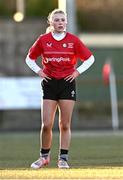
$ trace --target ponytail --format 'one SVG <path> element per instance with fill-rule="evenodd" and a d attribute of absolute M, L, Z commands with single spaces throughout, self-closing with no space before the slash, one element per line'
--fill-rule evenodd
<path fill-rule="evenodd" d="M 46 34 L 50 32 L 53 32 L 53 27 L 49 26 L 46 28 Z"/>

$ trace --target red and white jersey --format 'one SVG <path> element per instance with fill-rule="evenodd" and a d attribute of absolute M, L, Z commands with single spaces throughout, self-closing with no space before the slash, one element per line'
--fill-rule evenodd
<path fill-rule="evenodd" d="M 80 41 L 78 37 L 72 34 L 67 32 L 65 37 L 61 40 L 58 41 L 53 38 L 52 33 L 50 33 L 42 35 L 38 38 L 30 49 L 28 54 L 31 59 L 34 60 L 35 60 L 40 56 L 42 57 L 43 71 L 50 77 L 57 78 L 55 79 L 60 79 L 65 77 L 69 75 L 74 72 L 75 68 L 75 66 L 77 63 L 78 58 L 79 58 L 83 61 L 87 60 L 92 54 L 90 50 Z"/>

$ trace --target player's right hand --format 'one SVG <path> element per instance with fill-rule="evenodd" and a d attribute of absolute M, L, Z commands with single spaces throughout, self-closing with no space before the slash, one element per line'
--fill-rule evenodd
<path fill-rule="evenodd" d="M 38 72 L 39 77 L 40 77 L 47 82 L 49 82 L 47 81 L 52 79 L 46 75 L 41 68 Z"/>

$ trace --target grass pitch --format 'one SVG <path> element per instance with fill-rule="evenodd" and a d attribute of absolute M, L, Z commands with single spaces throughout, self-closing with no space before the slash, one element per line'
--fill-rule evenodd
<path fill-rule="evenodd" d="M 103 132 L 105 133 L 91 133 L 87 132 L 85 133 L 73 133 L 72 139 L 69 156 L 69 163 L 72 169 L 60 170 L 57 167 L 58 145 L 58 135 L 54 133 L 51 155 L 51 162 L 49 166 L 45 168 L 37 170 L 33 170 L 29 168 L 31 163 L 37 159 L 39 154 L 39 133 L 1 133 L 0 136 L 0 179 L 97 179 L 118 179 L 123 179 L 123 133 L 112 133 L 114 132 L 109 133 Z"/>

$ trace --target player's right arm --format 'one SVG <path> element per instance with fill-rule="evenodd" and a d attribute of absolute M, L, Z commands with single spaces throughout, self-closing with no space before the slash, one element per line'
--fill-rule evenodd
<path fill-rule="evenodd" d="M 36 62 L 37 58 L 42 54 L 42 49 L 40 39 L 41 35 L 35 42 L 30 49 L 27 56 L 25 60 L 27 65 L 29 66 L 31 70 L 32 70 L 39 75 L 39 77 L 43 78 L 46 82 L 47 80 L 48 79 L 52 79 L 50 78 L 43 72 L 42 68 L 39 67 Z"/>
<path fill-rule="evenodd" d="M 43 72 L 42 68 L 41 68 L 37 65 L 36 60 L 30 58 L 29 55 L 27 55 L 26 60 L 25 60 L 27 65 L 29 66 L 31 70 L 33 70 L 36 74 L 40 75 L 38 76 L 40 77 L 46 81 L 48 80 L 46 79 L 52 79 L 50 78 Z"/>

